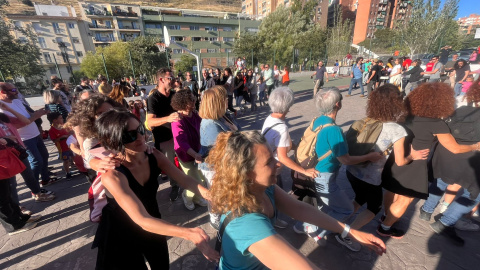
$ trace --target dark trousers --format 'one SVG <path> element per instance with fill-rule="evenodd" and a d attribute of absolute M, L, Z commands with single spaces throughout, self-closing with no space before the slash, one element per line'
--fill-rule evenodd
<path fill-rule="evenodd" d="M 11 232 L 24 226 L 26 222 L 30 217 L 21 213 L 20 209 L 18 204 L 13 201 L 11 196 L 10 179 L 4 179 L 0 181 L 0 222 L 3 226 L 7 232 Z"/>
<path fill-rule="evenodd" d="M 233 95 L 228 95 L 228 110 L 230 110 L 230 111 L 235 113 L 236 111 L 233 106 Z"/>

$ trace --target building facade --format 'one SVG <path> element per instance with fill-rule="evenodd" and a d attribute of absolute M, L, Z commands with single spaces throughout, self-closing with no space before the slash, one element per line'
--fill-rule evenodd
<path fill-rule="evenodd" d="M 475 29 L 480 28 L 480 15 L 474 14 L 472 14 L 467 17 L 460 18 L 458 19 L 458 23 L 462 32 L 466 34 L 474 33 L 475 31 Z"/>
<path fill-rule="evenodd" d="M 203 67 L 217 67 L 233 65 L 236 56 L 233 52 L 233 48 L 234 42 L 241 32 L 257 33 L 260 22 L 238 14 L 233 14 L 221 12 L 211 12 L 207 11 L 151 7 L 142 7 L 142 18 L 144 23 L 145 35 L 150 36 L 159 36 L 163 38 L 163 27 L 167 27 L 170 38 L 182 46 L 199 55 L 201 59 Z M 176 62 L 186 52 L 178 46 L 172 43 L 169 48 L 171 51 L 171 61 Z"/>
<path fill-rule="evenodd" d="M 379 29 L 391 28 L 392 29 L 399 26 L 399 25 L 407 22 L 411 15 L 411 6 L 410 1 L 406 0 L 358 0 L 356 10 L 355 27 L 354 29 L 353 44 L 357 44 L 367 39 L 371 39 L 375 38 L 375 31 Z"/>
<path fill-rule="evenodd" d="M 144 30 L 142 20 L 141 8 L 137 5 L 130 5 L 109 3 L 87 2 L 79 2 L 81 15 L 81 19 L 86 22 L 92 41 L 95 46 L 104 46 L 117 41 L 127 41 L 132 40 L 139 36 L 144 34 Z"/>
<path fill-rule="evenodd" d="M 81 62 L 87 51 L 94 50 L 93 45 L 89 40 L 87 30 L 81 19 L 75 16 L 75 11 L 71 7 L 39 5 L 36 8 L 37 15 L 32 16 L 8 14 L 7 17 L 8 21 L 19 28 L 27 29 L 30 28 L 37 35 L 37 44 L 41 54 L 40 63 L 45 70 L 44 81 L 49 80 L 51 76 L 57 76 L 68 81 L 72 75 L 72 72 L 80 69 Z M 17 40 L 28 40 L 21 31 L 13 29 L 11 32 Z"/>

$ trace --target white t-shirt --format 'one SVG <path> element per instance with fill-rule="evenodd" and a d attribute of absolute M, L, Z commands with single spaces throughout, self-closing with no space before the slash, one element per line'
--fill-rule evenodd
<path fill-rule="evenodd" d="M 288 128 L 286 124 L 283 120 L 269 116 L 265 120 L 261 133 L 265 135 L 264 136 L 269 146 L 273 153 L 274 158 L 278 161 L 277 150 L 278 147 L 287 147 L 287 153 L 290 149 L 292 144 L 291 139 Z M 271 127 L 272 128 L 265 133 L 266 130 Z M 279 170 L 281 169 L 277 170 L 277 174 L 281 171 Z"/>
<path fill-rule="evenodd" d="M 401 70 L 401 65 L 396 65 L 392 68 L 391 73 L 391 74 L 395 74 Z"/>
<path fill-rule="evenodd" d="M 31 123 L 23 127 L 18 129 L 18 132 L 23 142 L 24 141 L 25 141 L 36 137 L 40 135 L 39 129 L 35 123 L 36 122 L 31 122 Z M 30 119 L 30 115 L 23 104 L 20 99 L 15 99 L 10 103 L 4 102 L 7 106 L 24 116 Z M 4 113 L 10 117 L 14 117 L 14 115 L 9 112 L 4 111 L 0 108 L 0 112 Z"/>
<path fill-rule="evenodd" d="M 73 145 L 79 146 L 77 139 L 72 135 L 71 135 L 67 138 L 66 143 L 69 148 L 71 144 L 75 144 Z"/>
<path fill-rule="evenodd" d="M 227 85 L 228 83 L 229 87 L 230 88 L 226 89 L 227 91 L 227 95 L 233 96 L 231 95 L 233 95 L 234 85 L 234 81 L 233 76 L 229 76 L 226 83 Z"/>
<path fill-rule="evenodd" d="M 377 186 L 381 184 L 381 175 L 385 164 L 388 158 L 388 155 L 383 157 L 376 162 L 371 162 L 366 165 L 348 165 L 346 169 L 353 175 L 357 178 L 366 182 L 373 185 Z M 392 146 L 389 150 L 389 155 L 393 148 L 393 144 L 400 139 L 407 136 L 405 128 L 398 124 L 393 122 L 388 122 L 383 124 L 383 127 L 375 146 L 373 151 L 380 152 L 384 152 L 391 144 Z"/>

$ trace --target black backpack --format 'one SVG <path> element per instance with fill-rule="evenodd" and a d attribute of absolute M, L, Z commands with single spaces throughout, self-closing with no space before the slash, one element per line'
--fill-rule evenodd
<path fill-rule="evenodd" d="M 453 136 L 458 142 L 467 143 L 475 143 L 480 141 L 480 108 L 477 108 L 468 106 L 464 106 L 457 109 L 453 115 L 445 120 L 450 129 Z"/>

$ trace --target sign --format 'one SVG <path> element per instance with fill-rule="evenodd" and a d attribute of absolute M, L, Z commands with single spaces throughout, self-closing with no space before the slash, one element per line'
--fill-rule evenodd
<path fill-rule="evenodd" d="M 476 30 L 475 37 L 473 38 L 477 39 L 480 39 L 480 28 L 477 28 Z"/>

